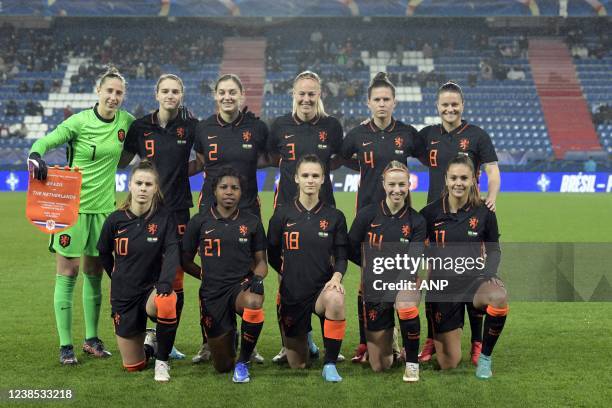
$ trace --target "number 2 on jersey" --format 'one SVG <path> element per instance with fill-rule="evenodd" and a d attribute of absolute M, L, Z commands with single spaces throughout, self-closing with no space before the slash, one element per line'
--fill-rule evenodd
<path fill-rule="evenodd" d="M 210 145 L 210 149 L 208 153 L 209 162 L 210 161 L 215 161 L 219 158 L 217 156 L 218 148 L 218 144 L 216 143 L 211 143 Z"/>

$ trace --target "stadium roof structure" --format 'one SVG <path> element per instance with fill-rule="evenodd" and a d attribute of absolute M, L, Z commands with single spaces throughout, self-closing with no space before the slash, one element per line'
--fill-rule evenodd
<path fill-rule="evenodd" d="M 385 16 L 493 17 L 498 16 L 605 16 L 612 5 L 612 0 L 471 0 L 275 0 L 141 0 L 119 1 L 75 0 L 5 0 L 0 3 L 0 15 L 15 16 L 74 16 L 93 17 L 126 16 L 227 17 L 233 16 L 260 17 Z"/>

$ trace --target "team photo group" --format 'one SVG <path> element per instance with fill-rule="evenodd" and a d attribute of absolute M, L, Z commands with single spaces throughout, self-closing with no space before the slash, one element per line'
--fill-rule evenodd
<path fill-rule="evenodd" d="M 77 223 L 50 237 L 49 249 L 57 259 L 53 304 L 59 343 L 59 364 L 78 365 L 76 349 L 99 359 L 113 356 L 99 336 L 98 325 L 113 325 L 123 368 L 129 372 L 145 370 L 154 359 L 154 381 L 170 382 L 170 360 L 186 357 L 174 345 L 178 326 L 198 323 L 180 319 L 186 300 L 182 288 L 185 279 L 199 279 L 201 346 L 192 362 L 210 361 L 218 373 L 232 372 L 235 384 L 257 379 L 256 363 L 264 362 L 256 347 L 263 327 L 278 334 L 279 353 L 271 361 L 306 370 L 320 353 L 313 339 L 312 314 L 318 316 L 322 330 L 323 381 L 342 382 L 337 366 L 348 320 L 358 322 L 360 340 L 350 361 L 370 366 L 375 374 L 402 365 L 404 382 L 419 382 L 419 365 L 434 360 L 441 370 L 455 369 L 462 359 L 461 340 L 466 312 L 471 330 L 470 355 L 478 379 L 492 378 L 492 353 L 504 327 L 508 310 L 507 291 L 497 273 L 501 256 L 496 204 L 501 182 L 497 155 L 487 132 L 462 118 L 465 100 L 460 85 L 449 81 L 438 88 L 436 104 L 440 122 L 420 129 L 395 119 L 396 89 L 384 71 L 373 76 L 367 89 L 367 106 L 371 114 L 353 129 L 343 129 L 338 119 L 326 113 L 321 91 L 323 78 L 308 70 L 296 75 L 291 92 L 292 111 L 274 119 L 269 126 L 243 106 L 248 91 L 234 73 L 220 76 L 212 89 L 217 111 L 200 121 L 183 104 L 185 90 L 180 76 L 164 73 L 150 89 L 160 107 L 138 119 L 120 107 L 130 89 L 123 75 L 112 66 L 96 81 L 97 104 L 69 117 L 32 145 L 27 162 L 32 179 L 47 180 L 46 152 L 65 145 L 69 167 L 78 167 L 82 180 Z M 444 277 L 449 281 L 444 295 L 412 289 L 399 290 L 382 300 L 369 298 L 363 284 L 368 280 L 368 255 L 385 244 L 393 244 L 399 254 L 463 257 L 482 256 L 486 261 L 482 270 L 463 273 L 432 266 L 409 276 L 413 282 Z M 359 172 L 360 180 L 355 211 L 349 214 L 336 208 L 330 172 L 343 166 Z M 280 174 L 274 197 L 272 218 L 262 219 L 256 170 L 276 166 Z M 422 210 L 411 207 L 409 157 L 418 160 L 429 169 L 427 204 Z M 83 281 L 84 342 L 75 343 L 73 331 L 73 298 L 79 271 Z M 124 201 L 115 203 L 115 176 L 118 169 L 130 166 L 129 191 Z M 350 262 L 363 270 L 359 292 L 346 291 L 342 281 Z M 205 178 L 195 210 L 189 178 L 199 173 Z M 276 299 L 276 316 L 264 316 L 264 295 Z M 278 280 L 278 293 L 264 292 L 265 279 Z M 110 299 L 101 291 L 105 272 L 110 281 Z M 486 193 L 481 193 L 478 182 L 482 170 L 487 175 Z M 357 312 L 345 308 L 346 297 L 357 298 Z M 112 320 L 100 312 L 102 303 L 110 301 Z"/>

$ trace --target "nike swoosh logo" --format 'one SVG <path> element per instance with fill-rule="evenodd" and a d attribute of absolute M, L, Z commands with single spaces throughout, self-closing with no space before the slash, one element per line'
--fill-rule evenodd
<path fill-rule="evenodd" d="M 212 230 L 207 230 L 206 229 L 205 234 L 209 234 L 215 230 L 216 229 L 210 229 Z"/>
<path fill-rule="evenodd" d="M 286 227 L 287 225 L 287 227 L 291 227 L 297 224 L 297 222 L 293 223 L 287 223 Z"/>
<path fill-rule="evenodd" d="M 212 139 L 217 138 L 217 136 L 207 136 L 207 137 L 209 140 Z"/>
<path fill-rule="evenodd" d="M 439 143 L 441 141 L 431 141 L 431 145 L 434 145 Z"/>
<path fill-rule="evenodd" d="M 372 141 L 368 142 L 364 142 L 363 141 L 362 146 L 367 146 L 373 143 Z"/>
<path fill-rule="evenodd" d="M 434 223 L 434 227 L 440 226 L 441 225 L 445 223 L 443 222 L 437 222 L 439 223 Z"/>
<path fill-rule="evenodd" d="M 289 134 L 291 135 L 284 135 L 284 138 L 287 139 L 288 139 L 294 136 L 294 134 Z"/>
<path fill-rule="evenodd" d="M 147 137 L 153 133 L 154 132 L 144 132 L 144 136 Z"/>
<path fill-rule="evenodd" d="M 117 235 L 119 235 L 127 231 L 127 227 L 126 229 L 118 230 Z"/>
<path fill-rule="evenodd" d="M 381 224 L 371 224 L 371 227 L 374 228 L 381 226 Z"/>

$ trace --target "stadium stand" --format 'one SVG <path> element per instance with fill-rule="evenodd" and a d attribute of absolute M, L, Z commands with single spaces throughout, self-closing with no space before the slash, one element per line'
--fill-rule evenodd
<path fill-rule="evenodd" d="M 295 74 L 307 68 L 320 73 L 324 83 L 324 100 L 328 111 L 339 117 L 347 131 L 368 116 L 365 93 L 368 82 L 379 71 L 387 71 L 397 86 L 397 117 L 418 127 L 437 122 L 435 99 L 438 86 L 449 79 L 462 84 L 466 98 L 466 119 L 486 129 L 491 135 L 502 164 L 521 167 L 534 162 L 563 167 L 568 164 L 555 161 L 550 129 L 534 79 L 533 63 L 529 58 L 530 41 L 542 34 L 542 26 L 511 28 L 489 24 L 483 19 L 436 19 L 433 27 L 423 19 L 412 19 L 409 31 L 404 20 L 374 19 L 369 20 L 339 19 L 316 25 L 311 18 L 265 25 L 255 30 L 247 24 L 235 25 L 232 21 L 149 19 L 84 20 L 79 18 L 58 18 L 41 28 L 15 28 L 8 23 L 0 27 L 0 167 L 20 166 L 31 141 L 49 132 L 72 111 L 76 112 L 95 103 L 94 80 L 108 62 L 114 62 L 128 78 L 128 95 L 123 107 L 138 116 L 155 108 L 153 95 L 154 79 L 163 72 L 175 72 L 183 78 L 186 88 L 186 105 L 199 117 L 207 116 L 215 110 L 209 88 L 219 73 L 232 72 L 240 74 L 247 86 L 248 106 L 268 121 L 290 110 L 289 90 Z M 584 154 L 596 158 L 604 161 L 612 151 L 612 130 L 609 95 L 612 85 L 609 74 L 612 63 L 609 37 L 594 34 L 604 31 L 608 21 L 585 34 L 572 28 L 549 27 L 546 35 L 567 46 L 577 76 L 575 91 L 583 96 L 594 121 L 595 141 Z M 249 61 L 241 61 L 244 51 L 249 51 Z"/>

